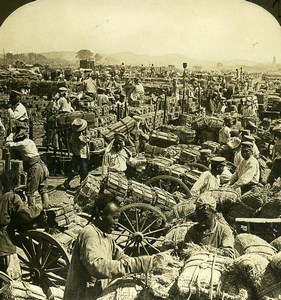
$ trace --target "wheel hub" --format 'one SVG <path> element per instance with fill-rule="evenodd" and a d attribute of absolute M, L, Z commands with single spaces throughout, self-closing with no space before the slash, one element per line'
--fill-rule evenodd
<path fill-rule="evenodd" d="M 37 280 L 41 279 L 41 273 L 39 269 L 35 268 L 31 269 L 30 273 L 31 277 L 33 280 Z"/>
<path fill-rule="evenodd" d="M 139 243 L 143 241 L 144 237 L 142 233 L 143 232 L 135 232 L 133 236 L 133 237 L 135 241 L 135 242 Z"/>

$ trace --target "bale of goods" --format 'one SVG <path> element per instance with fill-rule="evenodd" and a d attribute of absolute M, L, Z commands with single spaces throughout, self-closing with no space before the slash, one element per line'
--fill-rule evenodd
<path fill-rule="evenodd" d="M 66 227 L 75 221 L 76 216 L 74 212 L 74 206 L 71 204 L 68 204 L 64 205 L 54 206 L 45 210 L 45 213 L 47 217 L 47 225 L 51 227 Z"/>
<path fill-rule="evenodd" d="M 165 261 L 165 267 L 159 262 L 157 270 L 152 270 L 148 277 L 147 284 L 149 292 L 146 296 L 146 300 L 155 298 L 160 300 L 161 299 L 171 299 L 177 295 L 174 292 L 174 284 L 180 273 L 180 270 L 183 264 L 178 258 L 170 255 L 166 255 L 165 259 L 170 259 L 167 261 Z"/>
<path fill-rule="evenodd" d="M 110 126 L 109 125 L 107 130 L 103 132 L 103 135 L 106 141 L 109 142 L 113 140 L 114 138 L 114 133 L 117 131 L 124 134 L 129 132 L 134 128 L 135 124 L 135 120 L 132 118 L 128 116 Z"/>
<path fill-rule="evenodd" d="M 276 272 L 280 279 L 281 279 L 281 252 L 278 253 L 270 257 L 269 260 L 271 268 Z"/>
<path fill-rule="evenodd" d="M 25 299 L 30 300 L 47 300 L 47 298 L 43 291 L 41 287 L 34 285 L 24 281 L 13 281 L 8 289 L 7 289 L 0 295 L 4 297 L 0 299 L 15 300 L 21 300 Z"/>
<path fill-rule="evenodd" d="M 231 207 L 228 213 L 228 219 L 231 223 L 235 222 L 235 219 L 238 218 L 248 218 L 253 217 L 256 211 L 256 210 L 248 206 L 241 202 L 238 202 Z"/>
<path fill-rule="evenodd" d="M 171 159 L 164 157 L 155 157 L 147 160 L 146 170 L 150 175 L 155 174 L 155 175 L 164 174 L 167 167 L 171 166 L 173 163 L 174 162 L 173 159 Z"/>
<path fill-rule="evenodd" d="M 101 178 L 93 175 L 92 174 L 88 174 L 88 175 L 81 184 L 81 186 L 77 191 L 77 192 L 74 197 L 74 203 L 83 208 L 84 208 L 93 203 L 95 197 L 99 194 L 100 190 Z"/>
<path fill-rule="evenodd" d="M 61 287 L 56 287 L 52 286 L 48 288 L 47 293 L 48 300 L 61 300 L 63 299 L 64 291 L 64 287 L 60 286 Z"/>
<path fill-rule="evenodd" d="M 185 163 L 191 163 L 196 162 L 199 156 L 199 151 L 187 149 L 185 149 L 181 151 L 179 158 L 179 162 L 184 164 Z"/>
<path fill-rule="evenodd" d="M 109 172 L 107 176 L 106 176 L 101 184 L 101 188 L 100 191 L 106 193 L 114 195 L 119 198 L 123 200 L 127 195 L 128 187 L 129 184 L 127 179 L 125 175 L 119 173 Z"/>
<path fill-rule="evenodd" d="M 279 298 L 281 294 L 281 282 L 277 275 L 271 267 L 268 260 L 264 257 L 259 255 L 253 254 L 247 254 L 237 258 L 234 262 L 234 266 L 237 273 L 240 276 L 252 287 L 256 295 L 255 299 L 263 300 L 267 297 L 275 299 Z"/>
<path fill-rule="evenodd" d="M 95 138 L 91 139 L 89 143 L 89 147 L 90 151 L 96 151 L 104 149 L 105 145 L 105 143 L 104 138 Z"/>
<path fill-rule="evenodd" d="M 143 202 L 151 204 L 152 203 L 155 196 L 152 188 L 144 184 L 131 180 L 129 186 L 127 194 L 127 196 L 132 198 L 134 202 Z"/>
<path fill-rule="evenodd" d="M 191 123 L 191 128 L 194 130 L 198 130 L 202 129 L 207 126 L 207 118 L 205 116 L 201 116 L 197 118 Z"/>
<path fill-rule="evenodd" d="M 250 254 L 255 254 L 268 258 L 275 254 L 276 253 L 276 249 L 264 240 L 259 237 L 252 234 L 244 233 L 243 233 L 236 236 L 235 241 L 234 247 L 237 252 L 239 255 Z"/>
<path fill-rule="evenodd" d="M 191 221 L 173 226 L 167 233 L 164 238 L 161 248 L 162 250 L 166 250 L 171 249 L 180 250 L 183 244 L 185 236 L 187 232 L 195 223 Z"/>
<path fill-rule="evenodd" d="M 192 255 L 186 262 L 177 281 L 177 289 L 180 296 L 184 299 L 188 298 L 193 296 L 200 295 L 200 299 L 223 299 L 219 296 L 221 295 L 221 280 L 227 270 L 228 266 L 232 263 L 232 259 L 207 252 L 199 252 L 199 253 Z"/>
<path fill-rule="evenodd" d="M 171 175 L 176 177 L 178 178 L 182 178 L 190 169 L 190 168 L 184 165 L 177 164 L 173 164 L 165 169 L 165 174 Z"/>
<path fill-rule="evenodd" d="M 168 192 L 162 189 L 157 187 L 153 187 L 154 195 L 155 195 L 152 203 L 151 204 L 159 208 L 164 211 L 168 211 L 173 208 L 174 205 L 176 205 L 176 202 L 173 196 Z"/>
<path fill-rule="evenodd" d="M 151 144 L 146 143 L 144 149 L 145 154 L 147 154 L 152 157 L 161 155 L 162 156 L 166 156 L 167 154 L 167 149 L 155 146 L 149 145 Z"/>
<path fill-rule="evenodd" d="M 165 214 L 166 217 L 168 222 L 172 222 L 172 220 L 176 220 L 181 219 L 185 220 L 192 216 L 194 214 L 195 210 L 195 205 L 193 201 L 189 201 L 191 200 L 189 198 L 188 201 L 183 200 L 173 206 L 172 210 L 171 210 Z M 173 195 L 175 199 L 175 195 L 173 193 Z"/>
<path fill-rule="evenodd" d="M 266 204 L 262 207 L 257 215 L 257 217 L 264 218 L 277 218 L 281 217 L 281 199 L 279 195 L 278 197 L 270 199 Z"/>
<path fill-rule="evenodd" d="M 267 199 L 267 194 L 264 194 L 261 188 L 256 188 L 258 189 L 254 189 L 245 193 L 241 196 L 241 202 L 250 207 L 256 210 L 260 208 L 266 203 Z"/>
<path fill-rule="evenodd" d="M 220 144 L 216 142 L 212 141 L 208 141 L 210 140 L 203 142 L 202 145 L 202 149 L 209 149 L 213 152 L 211 153 L 217 153 L 220 147 Z"/>
<path fill-rule="evenodd" d="M 224 122 L 222 118 L 220 118 L 212 116 L 208 116 L 206 122 L 208 127 L 212 129 L 221 129 L 223 126 Z"/>
<path fill-rule="evenodd" d="M 149 144 L 160 147 L 168 147 L 172 145 L 177 145 L 179 142 L 179 137 L 176 135 L 171 133 L 156 131 L 158 132 L 154 131 L 150 136 Z"/>
<path fill-rule="evenodd" d="M 279 253 L 281 250 L 281 236 L 279 237 L 278 237 L 271 242 L 270 245 L 274 247 Z"/>
<path fill-rule="evenodd" d="M 210 191 L 203 193 L 208 195 L 208 194 L 216 200 L 217 206 L 217 210 L 220 212 L 224 213 L 228 213 L 231 207 L 239 201 L 240 197 L 238 193 L 234 190 L 229 188 L 221 188 L 219 189 Z"/>
<path fill-rule="evenodd" d="M 133 278 L 134 277 L 123 277 L 113 281 L 106 287 L 102 293 L 97 299 L 98 300 L 119 300 L 123 299 L 130 300 L 139 300 L 138 296 L 143 289 L 144 288 L 144 284 L 141 280 Z"/>

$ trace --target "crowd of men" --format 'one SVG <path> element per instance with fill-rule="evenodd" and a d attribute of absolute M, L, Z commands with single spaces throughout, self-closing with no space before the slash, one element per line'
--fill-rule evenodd
<path fill-rule="evenodd" d="M 271 184 L 281 175 L 279 166 L 281 162 L 280 137 L 277 130 L 275 142 L 269 147 L 258 147 L 256 131 L 261 128 L 265 131 L 270 131 L 270 121 L 261 123 L 258 117 L 258 108 L 254 93 L 259 89 L 251 76 L 240 73 L 240 77 L 227 82 L 225 76 L 218 76 L 215 81 L 211 75 L 205 80 L 186 77 L 181 86 L 176 78 L 171 80 L 171 94 L 179 100 L 186 94 L 187 99 L 197 99 L 200 114 L 212 115 L 219 114 L 224 120 L 224 127 L 219 131 L 218 138 L 221 148 L 220 154 L 214 154 L 210 149 L 201 149 L 198 162 L 206 166 L 208 170 L 202 173 L 191 189 L 191 193 L 196 197 L 196 217 L 197 223 L 188 230 L 181 250 L 187 249 L 190 243 L 205 245 L 217 250 L 219 254 L 234 257 L 234 234 L 227 223 L 219 221 L 216 216 L 216 199 L 205 193 L 223 187 L 229 187 L 243 194 L 260 185 Z M 120 216 L 120 203 L 115 197 L 101 194 L 96 200 L 91 221 L 79 234 L 74 247 L 64 295 L 64 300 L 96 299 L 108 284 L 109 280 L 131 273 L 148 272 L 165 263 L 165 253 L 149 256 L 129 257 L 118 247 L 110 235 Z M 23 161 L 28 174 L 26 191 L 27 203 L 16 192 L 16 174 L 11 170 L 3 173 L 1 179 L 3 191 L 0 200 L 0 271 L 7 272 L 11 258 L 16 254 L 16 248 L 13 243 L 14 225 L 26 222 L 39 215 L 49 204 L 46 180 L 48 176 L 48 169 L 41 159 L 36 145 L 29 137 L 28 113 L 20 100 L 22 95 L 19 91 L 13 91 L 10 96 L 9 107 L 10 122 L 6 131 L 6 147 L 17 150 Z M 135 78 L 131 82 L 122 80 L 124 73 L 102 76 L 96 72 L 86 72 L 83 82 L 83 89 L 74 98 L 67 86 L 61 86 L 50 102 L 52 110 L 62 113 L 72 113 L 82 97 L 90 97 L 95 104 L 100 106 L 111 101 L 129 102 L 144 98 L 145 90 L 141 82 L 142 75 Z M 69 190 L 70 182 L 78 173 L 81 182 L 87 177 L 89 170 L 89 139 L 87 135 L 88 124 L 85 119 L 76 118 L 71 125 L 71 138 L 72 166 L 63 187 Z M 134 155 L 128 148 L 128 136 L 116 131 L 113 141 L 106 146 L 102 161 L 102 177 L 111 172 L 126 174 L 127 167 Z M 149 130 L 142 116 L 134 115 L 135 127 L 132 140 L 139 152 L 143 151 L 143 143 L 148 142 Z M 265 154 L 272 165 L 269 177 L 261 176 L 265 171 L 260 161 Z M 234 101 L 233 95 L 238 93 L 242 93 L 241 102 Z M 35 201 L 34 194 L 37 190 L 41 196 L 41 201 Z M 185 102 L 184 112 L 188 111 L 189 101 Z M 238 119 L 247 120 L 247 122 L 238 124 Z M 249 117 L 255 118 L 257 122 L 249 121 Z M 144 70 L 140 67 L 141 75 Z"/>

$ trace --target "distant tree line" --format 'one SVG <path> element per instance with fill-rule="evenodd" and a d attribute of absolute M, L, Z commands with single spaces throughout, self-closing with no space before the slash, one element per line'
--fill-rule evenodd
<path fill-rule="evenodd" d="M 78 58 L 80 60 L 90 60 L 94 59 L 96 62 L 102 59 L 103 57 L 98 53 L 97 53 L 94 55 L 90 50 L 86 49 L 83 49 L 79 50 L 76 54 L 76 58 Z"/>
<path fill-rule="evenodd" d="M 41 64 L 43 65 L 48 63 L 48 61 L 46 57 L 44 55 L 31 52 L 32 53 L 25 53 L 15 54 L 9 53 L 5 54 L 4 60 L 6 64 L 15 64 L 21 62 L 19 63 L 30 64 Z"/>

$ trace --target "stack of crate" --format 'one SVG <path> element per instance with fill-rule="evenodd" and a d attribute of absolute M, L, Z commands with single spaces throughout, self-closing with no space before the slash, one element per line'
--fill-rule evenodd
<path fill-rule="evenodd" d="M 71 204 L 67 204 L 65 205 L 57 206 L 49 208 L 45 210 L 47 217 L 47 223 L 50 227 L 61 228 L 66 228 L 73 223 L 74 224 L 75 219 L 76 215 L 74 211 L 74 206 Z"/>

